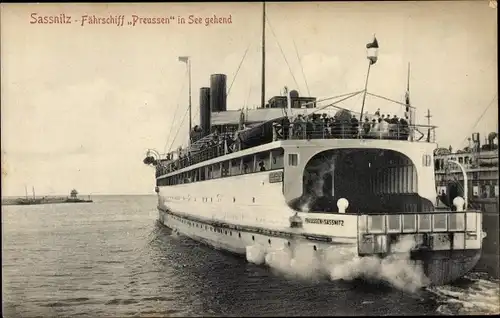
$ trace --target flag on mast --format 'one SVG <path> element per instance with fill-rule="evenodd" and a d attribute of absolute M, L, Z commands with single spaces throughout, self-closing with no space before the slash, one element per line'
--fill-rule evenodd
<path fill-rule="evenodd" d="M 405 116 L 407 119 L 410 118 L 410 110 L 411 112 L 410 105 L 410 82 L 409 84 L 410 78 L 410 63 L 408 63 L 408 74 L 407 85 L 407 89 L 405 95 L 405 101 L 406 107 L 405 112 Z"/>
<path fill-rule="evenodd" d="M 178 59 L 181 63 L 182 62 L 187 63 L 189 61 L 189 57 L 187 56 L 179 56 Z"/>
<path fill-rule="evenodd" d="M 370 65 L 372 65 L 376 63 L 378 58 L 378 49 L 379 47 L 378 42 L 375 36 L 374 35 L 374 40 L 366 45 L 367 51 L 367 57 L 370 61 Z"/>

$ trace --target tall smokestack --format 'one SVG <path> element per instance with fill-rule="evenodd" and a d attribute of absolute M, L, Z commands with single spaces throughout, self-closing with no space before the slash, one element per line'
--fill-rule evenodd
<path fill-rule="evenodd" d="M 210 95 L 210 88 L 208 87 L 204 87 L 200 88 L 200 103 L 199 101 L 200 107 L 200 125 L 203 131 L 202 136 L 206 136 L 210 134 L 211 122 Z"/>
<path fill-rule="evenodd" d="M 210 78 L 210 108 L 212 112 L 219 112 L 227 110 L 226 99 L 226 74 L 212 74 Z"/>

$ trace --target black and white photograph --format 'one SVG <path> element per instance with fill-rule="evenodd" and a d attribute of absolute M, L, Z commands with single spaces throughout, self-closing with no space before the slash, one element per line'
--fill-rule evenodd
<path fill-rule="evenodd" d="M 2 317 L 178 317 L 500 315 L 497 0 L 466 1 L 357 1 L 102 3 L 4 3 L 0 4 L 2 223 Z"/>

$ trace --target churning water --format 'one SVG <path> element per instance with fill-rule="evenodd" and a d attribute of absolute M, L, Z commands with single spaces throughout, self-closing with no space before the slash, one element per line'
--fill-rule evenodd
<path fill-rule="evenodd" d="M 275 316 L 346 315 L 402 315 L 499 313 L 499 283 L 475 273 L 455 285 L 423 289 L 411 287 L 418 284 L 418 272 L 402 270 L 401 275 L 393 275 L 401 266 L 393 265 L 406 260 L 393 260 L 388 264 L 353 258 L 351 251 L 331 250 L 320 263 L 302 263 L 304 257 L 292 261 L 286 253 L 279 251 L 266 256 L 267 266 L 259 266 L 238 257 L 215 250 L 173 233 L 156 222 L 156 196 L 103 196 L 94 198 L 94 203 L 2 207 L 2 251 L 3 313 L 4 317 L 103 316 Z M 369 282 L 358 280 L 360 272 L 378 280 Z M 326 277 L 313 273 L 327 273 Z"/>

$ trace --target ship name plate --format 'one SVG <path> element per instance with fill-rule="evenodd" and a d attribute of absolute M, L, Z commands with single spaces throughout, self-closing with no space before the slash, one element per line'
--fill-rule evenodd
<path fill-rule="evenodd" d="M 283 172 L 281 171 L 275 171 L 277 172 L 273 172 L 269 173 L 269 183 L 278 183 L 283 181 Z"/>
<path fill-rule="evenodd" d="M 344 226 L 344 220 L 325 219 L 313 218 L 305 218 L 305 222 L 307 223 L 314 224 L 329 225 L 340 226 Z"/>

